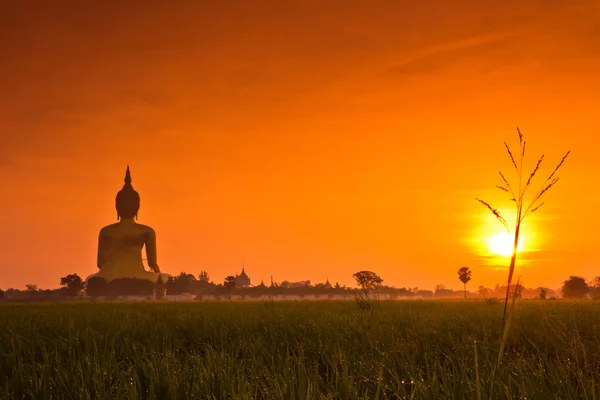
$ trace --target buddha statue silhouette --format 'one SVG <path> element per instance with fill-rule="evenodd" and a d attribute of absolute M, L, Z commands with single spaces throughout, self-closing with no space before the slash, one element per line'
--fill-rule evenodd
<path fill-rule="evenodd" d="M 140 195 L 133 189 L 130 171 L 128 166 L 126 172 L 123 188 L 118 192 L 116 197 L 117 223 L 106 226 L 101 229 L 99 236 L 97 262 L 99 272 L 89 276 L 87 280 L 93 277 L 104 278 L 107 282 L 122 278 L 132 278 L 149 280 L 155 283 L 160 275 L 165 282 L 172 275 L 162 273 L 157 263 L 156 240 L 155 231 L 150 227 L 136 222 L 140 204 Z M 151 271 L 146 271 L 143 264 L 142 255 L 142 250 L 145 245 L 147 263 Z"/>

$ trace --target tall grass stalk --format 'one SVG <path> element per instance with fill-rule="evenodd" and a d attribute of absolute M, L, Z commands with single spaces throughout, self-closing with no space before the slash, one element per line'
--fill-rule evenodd
<path fill-rule="evenodd" d="M 513 293 L 511 305 L 511 311 L 508 315 L 508 318 L 505 325 L 502 331 L 502 336 L 499 348 L 498 356 L 492 374 L 492 381 L 490 393 L 490 399 L 493 398 L 495 382 L 498 370 L 501 364 L 504 353 L 504 349 L 507 341 L 510 324 L 514 315 L 514 309 L 517 296 L 520 279 L 520 277 L 517 281 L 516 287 Z"/>
<path fill-rule="evenodd" d="M 557 183 L 559 179 L 556 175 L 570 153 L 570 151 L 568 151 L 532 198 L 526 201 L 525 196 L 539 170 L 544 158 L 543 153 L 537 162 L 535 167 L 526 179 L 524 173 L 523 163 L 526 151 L 526 142 L 519 128 L 517 128 L 519 140 L 519 151 L 517 157 L 515 157 L 508 144 L 504 142 L 505 147 L 514 168 L 517 174 L 518 182 L 518 186 L 513 186 L 500 170 L 499 174 L 503 183 L 495 186 L 512 197 L 510 201 L 514 202 L 516 209 L 516 218 L 514 228 L 514 234 L 513 249 L 510 261 L 502 320 L 502 339 L 500 351 L 495 371 L 499 366 L 502 359 L 501 355 L 508 331 L 507 314 L 507 310 L 512 280 L 517 260 L 517 252 L 521 228 L 523 221 L 530 215 L 544 205 L 542 198 Z M 503 225 L 510 236 L 511 233 L 509 224 L 497 209 L 493 207 L 486 201 L 476 198 L 476 200 L 488 208 Z M 513 305 L 516 298 L 516 289 L 513 298 Z"/>
<path fill-rule="evenodd" d="M 477 351 L 477 342 L 475 339 L 474 344 L 474 358 L 475 362 L 476 382 L 476 392 L 477 400 L 481 400 L 481 388 L 479 372 L 479 367 Z"/>

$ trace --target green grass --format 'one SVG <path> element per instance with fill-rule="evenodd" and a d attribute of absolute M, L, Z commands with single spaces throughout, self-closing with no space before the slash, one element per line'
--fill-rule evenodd
<path fill-rule="evenodd" d="M 350 302 L 81 303 L 20 305 L 0 305 L 0 398 L 68 398 L 177 399 L 182 398 L 297 399 L 328 398 L 357 399 L 362 398 L 477 399 L 477 376 L 483 398 L 489 398 L 492 372 L 498 355 L 503 304 L 491 305 L 475 301 L 428 301 L 398 302 L 384 301 L 372 312 L 362 312 Z M 600 393 L 600 302 L 545 302 L 525 301 L 518 304 L 505 349 L 504 359 L 495 381 L 495 398 L 562 399 L 596 399 Z"/>

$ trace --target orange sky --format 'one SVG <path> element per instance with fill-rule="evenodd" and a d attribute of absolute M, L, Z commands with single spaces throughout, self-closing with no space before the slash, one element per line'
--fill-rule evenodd
<path fill-rule="evenodd" d="M 573 151 L 544 207 L 525 225 L 527 263 L 517 269 L 526 286 L 558 286 L 571 273 L 591 278 L 600 274 L 598 243 L 600 189 L 596 183 L 600 169 L 600 3 L 596 1 L 381 1 L 377 7 L 362 1 L 89 1 L 6 1 L 0 4 L 0 177 L 3 189 L 0 198 L 0 287 L 58 287 L 59 277 L 75 272 L 82 276 L 95 272 L 97 233 L 102 226 L 115 222 L 114 198 L 121 185 L 126 164 L 131 164 L 134 187 L 142 197 L 140 220 L 157 230 L 159 263 L 163 271 L 196 273 L 205 268 L 216 282 L 239 271 L 243 259 L 253 282 L 288 279 L 353 283 L 351 274 L 364 268 L 378 272 L 389 285 L 432 289 L 438 283 L 460 289 L 456 271 L 464 264 L 473 270 L 471 288 L 505 282 L 504 260 L 490 256 L 484 240 L 503 229 L 472 197 L 481 197 L 502 208 L 509 205 L 495 188 L 498 168 L 511 173 L 502 142 L 517 143 L 516 125 L 526 134 L 532 165 L 543 151 L 547 159 L 544 175 L 569 148 Z"/>

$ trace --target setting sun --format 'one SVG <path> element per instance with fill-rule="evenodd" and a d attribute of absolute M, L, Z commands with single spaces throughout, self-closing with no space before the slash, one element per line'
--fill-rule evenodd
<path fill-rule="evenodd" d="M 511 256 L 513 252 L 513 247 L 514 235 L 510 234 L 503 232 L 505 233 L 499 233 L 489 237 L 487 240 L 488 247 L 490 252 L 496 255 L 507 257 Z M 524 243 L 524 238 L 520 234 L 518 247 L 517 252 L 523 251 Z"/>

